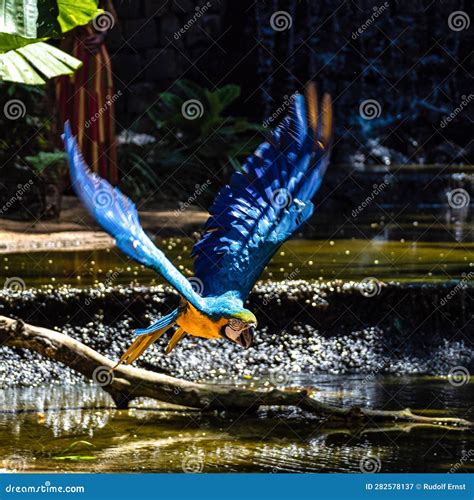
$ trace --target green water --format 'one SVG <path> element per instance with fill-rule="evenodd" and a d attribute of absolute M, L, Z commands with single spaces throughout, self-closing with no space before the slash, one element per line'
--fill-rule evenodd
<path fill-rule="evenodd" d="M 336 427 L 292 410 L 267 412 L 262 415 L 201 414 L 193 411 L 179 413 L 152 401 L 140 401 L 130 410 L 117 410 L 101 388 L 89 385 L 53 385 L 46 387 L 12 387 L 0 390 L 0 467 L 8 471 L 179 472 L 186 470 L 209 472 L 300 472 L 359 471 L 372 465 L 384 472 L 471 472 L 474 468 L 466 454 L 472 447 L 472 433 L 429 427 L 412 427 L 403 424 L 365 425 L 359 428 Z M 282 280 L 286 279 L 355 280 L 372 277 L 382 281 L 441 282 L 470 278 L 474 269 L 474 244 L 472 240 L 472 222 L 447 220 L 444 215 L 413 214 L 394 219 L 381 214 L 341 225 L 326 218 L 308 239 L 297 238 L 284 245 L 264 271 L 262 279 Z M 430 412 L 474 420 L 474 382 L 454 387 L 445 379 L 423 377 L 349 376 L 301 376 L 291 382 L 295 385 L 319 387 L 319 398 L 336 404 L 357 405 L 381 409 L 422 408 Z M 12 277 L 21 277 L 28 286 L 72 284 L 76 286 L 161 283 L 156 274 L 131 261 L 115 249 L 94 251 L 55 251 L 0 255 L 0 282 Z M 192 275 L 192 263 L 189 257 L 193 242 L 188 238 L 157 239 L 158 244 L 185 274 Z"/>
<path fill-rule="evenodd" d="M 474 243 L 410 241 L 393 241 L 357 239 L 328 239 L 320 240 L 296 239 L 286 243 L 274 257 L 262 275 L 262 279 L 317 279 L 324 280 L 341 279 L 345 281 L 374 277 L 382 281 L 447 281 L 460 278 L 474 270 Z M 29 287 L 47 284 L 72 284 L 78 286 L 88 286 L 99 283 L 114 284 L 128 284 L 133 281 L 142 284 L 153 284 L 162 282 L 156 273 L 133 262 L 116 248 L 92 251 L 72 251 L 38 252 L 26 254 L 11 254 L 0 256 L 0 280 L 19 275 Z M 174 238 L 157 242 L 175 264 L 188 275 L 192 277 L 192 262 L 189 256 L 192 240 Z"/>
<path fill-rule="evenodd" d="M 410 428 L 407 424 L 365 425 L 359 428 L 335 427 L 316 419 L 310 419 L 295 411 L 267 411 L 263 414 L 220 414 L 202 415 L 195 411 L 178 413 L 149 400 L 140 401 L 130 410 L 118 410 L 113 407 L 109 398 L 100 388 L 88 385 L 28 388 L 9 388 L 0 391 L 0 447 L 4 469 L 28 471 L 157 472 L 181 472 L 185 470 L 208 472 L 299 472 L 360 471 L 374 463 L 384 472 L 407 471 L 446 472 L 453 469 L 466 472 L 474 470 L 472 461 L 462 459 L 472 446 L 472 433 L 429 427 Z M 319 376 L 308 379 L 299 379 L 291 382 L 303 385 L 317 386 L 321 389 L 320 398 L 329 402 L 346 405 L 355 404 L 374 408 L 397 409 L 407 406 L 428 408 L 428 414 L 434 412 L 474 419 L 473 396 L 473 382 L 455 388 L 445 379 L 410 377 Z"/>
<path fill-rule="evenodd" d="M 277 253 L 262 274 L 262 279 L 282 280 L 286 279 L 359 280 L 370 277 L 383 281 L 435 281 L 439 282 L 460 279 L 474 270 L 474 241 L 472 216 L 469 211 L 440 209 L 421 206 L 419 212 L 411 212 L 404 209 L 389 210 L 378 206 L 375 212 L 362 212 L 355 218 L 348 218 L 340 214 L 318 213 L 304 228 L 305 240 L 300 236 L 287 242 Z M 46 251 L 0 255 L 0 282 L 10 277 L 21 277 L 29 287 L 47 284 L 71 284 L 77 286 L 88 286 L 99 283 L 114 284 L 128 284 L 132 282 L 146 285 L 162 282 L 160 277 L 129 259 L 116 248 L 106 250 L 88 251 Z M 193 263 L 190 255 L 194 242 L 188 234 L 180 238 L 156 238 L 156 243 L 186 275 L 192 276 Z"/>

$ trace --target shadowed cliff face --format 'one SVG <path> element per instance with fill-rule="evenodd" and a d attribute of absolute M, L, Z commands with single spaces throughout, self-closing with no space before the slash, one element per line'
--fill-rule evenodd
<path fill-rule="evenodd" d="M 467 2 L 456 0 L 438 2 L 348 1 L 289 2 L 280 0 L 273 2 L 233 2 L 229 7 L 228 25 L 230 29 L 222 43 L 229 50 L 227 79 L 243 84 L 246 108 L 257 118 L 264 119 L 284 106 L 285 98 L 311 78 L 334 97 L 337 121 L 335 161 L 354 164 L 375 163 L 468 163 L 473 161 L 472 137 L 474 110 L 474 96 L 471 92 L 473 30 Z M 243 31 L 247 36 L 236 37 Z"/>

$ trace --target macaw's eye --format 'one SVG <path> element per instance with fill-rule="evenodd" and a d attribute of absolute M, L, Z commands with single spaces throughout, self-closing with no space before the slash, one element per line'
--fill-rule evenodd
<path fill-rule="evenodd" d="M 231 318 L 229 321 L 229 327 L 236 331 L 240 331 L 244 326 L 244 323 L 240 320 L 235 318 Z"/>

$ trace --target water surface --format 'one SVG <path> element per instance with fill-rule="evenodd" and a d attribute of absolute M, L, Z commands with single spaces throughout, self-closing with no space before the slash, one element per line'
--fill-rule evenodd
<path fill-rule="evenodd" d="M 158 403 L 147 400 L 136 402 L 131 410 L 116 410 L 101 388 L 89 385 L 28 388 L 13 387 L 0 391 L 0 445 L 4 469 L 30 471 L 163 472 L 203 471 L 210 472 L 356 472 L 373 467 L 385 472 L 423 472 L 472 471 L 474 467 L 465 457 L 472 445 L 472 433 L 429 427 L 411 428 L 404 424 L 370 425 L 350 428 L 331 425 L 293 410 L 267 410 L 258 414 L 219 414 L 203 415 L 195 411 L 181 413 L 167 409 Z M 291 384 L 318 386 L 321 390 L 320 399 L 337 404 L 393 409 L 406 407 L 425 408 L 429 414 L 434 412 L 474 419 L 473 382 L 456 387 L 443 378 L 370 376 L 315 376 L 292 379 Z"/>

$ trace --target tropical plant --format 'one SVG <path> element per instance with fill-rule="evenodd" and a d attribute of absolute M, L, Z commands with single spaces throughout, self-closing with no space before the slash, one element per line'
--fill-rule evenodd
<path fill-rule="evenodd" d="M 39 174 L 43 173 L 47 169 L 59 169 L 65 167 L 67 160 L 67 156 L 65 152 L 56 150 L 57 151 L 49 152 L 40 151 L 37 155 L 33 156 L 26 156 L 25 159 L 32 168 Z"/>
<path fill-rule="evenodd" d="M 64 157 L 57 151 L 48 153 L 55 141 L 51 139 L 50 113 L 47 109 L 51 104 L 47 91 L 37 85 L 44 84 L 49 78 L 74 72 L 83 63 L 45 41 L 60 37 L 65 33 L 78 26 L 86 24 L 102 12 L 98 7 L 98 0 L 2 0 L 0 18 L 0 88 L 5 100 L 1 105 L 4 113 L 0 113 L 0 125 L 2 132 L 0 139 L 0 183 L 2 187 L 0 201 L 27 178 L 41 178 L 39 211 L 42 216 L 57 216 L 60 210 L 62 189 L 64 182 Z"/>
<path fill-rule="evenodd" d="M 119 168 L 121 173 L 120 178 L 120 182 L 121 188 L 132 196 L 139 198 L 145 193 L 149 192 L 151 188 L 156 189 L 159 184 L 159 177 L 148 158 L 152 147 L 148 144 L 139 145 L 126 143 L 119 146 Z"/>
<path fill-rule="evenodd" d="M 25 159 L 28 164 L 41 180 L 41 199 L 42 211 L 41 216 L 44 218 L 57 218 L 60 214 L 62 202 L 62 194 L 66 185 L 67 173 L 67 154 L 63 151 L 56 150 L 52 152 L 42 151 L 33 156 L 26 156 Z"/>
<path fill-rule="evenodd" d="M 246 117 L 234 117 L 223 113 L 240 96 L 240 87 L 236 85 L 226 85 L 213 91 L 204 88 L 187 80 L 180 80 L 175 83 L 172 91 L 160 93 L 158 102 L 148 110 L 148 115 L 153 122 L 158 133 L 157 164 L 174 168 L 183 165 L 200 168 L 206 166 L 214 171 L 229 165 L 238 170 L 240 166 L 240 162 L 253 152 L 261 140 L 262 126 L 248 121 Z"/>
<path fill-rule="evenodd" d="M 10 81 L 29 84 L 44 84 L 46 79 L 65 74 L 72 74 L 82 63 L 77 59 L 44 41 L 49 39 L 61 37 L 66 32 L 78 26 L 86 24 L 101 12 L 97 0 L 76 0 L 72 2 L 68 0 L 3 0 L 0 18 L 0 80 Z"/>

